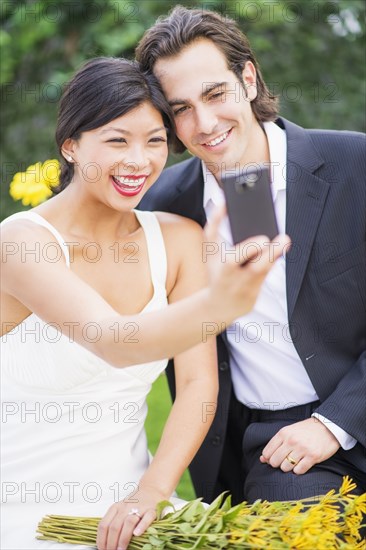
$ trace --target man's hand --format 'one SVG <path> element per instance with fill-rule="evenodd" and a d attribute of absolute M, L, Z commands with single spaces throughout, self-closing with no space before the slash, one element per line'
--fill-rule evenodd
<path fill-rule="evenodd" d="M 280 429 L 276 435 L 270 440 L 263 450 L 260 459 L 261 463 L 267 463 L 275 468 L 279 468 L 286 473 L 291 471 L 296 474 L 303 474 L 316 464 L 324 461 L 335 454 L 340 447 L 339 442 L 327 427 L 321 422 L 315 418 L 310 418 L 293 424 Z"/>

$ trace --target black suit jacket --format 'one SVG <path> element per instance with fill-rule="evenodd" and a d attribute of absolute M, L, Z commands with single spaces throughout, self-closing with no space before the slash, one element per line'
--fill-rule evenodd
<path fill-rule="evenodd" d="M 347 454 L 356 467 L 366 472 L 365 448 L 366 444 L 366 210 L 366 138 L 362 133 L 319 130 L 306 130 L 282 118 L 275 122 L 287 132 L 287 187 L 286 230 L 293 243 L 286 261 L 286 279 L 289 327 L 293 342 L 320 399 L 319 412 L 356 438 L 359 443 Z M 193 158 L 166 169 L 139 205 L 140 209 L 168 211 L 191 218 L 203 225 L 206 220 L 203 205 L 203 183 L 202 166 L 199 159 Z M 190 468 L 196 491 L 206 499 L 210 500 L 219 468 L 225 434 L 231 389 L 229 363 L 225 335 L 218 338 L 220 393 L 217 413 L 208 435 Z"/>

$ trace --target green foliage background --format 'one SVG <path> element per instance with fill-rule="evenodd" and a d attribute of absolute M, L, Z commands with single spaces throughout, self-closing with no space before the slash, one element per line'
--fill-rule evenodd
<path fill-rule="evenodd" d="M 45 0 L 37 1 L 5 0 L 0 3 L 2 28 L 0 32 L 1 62 L 2 126 L 1 147 L 1 212 L 2 218 L 22 208 L 21 203 L 14 203 L 8 195 L 8 187 L 14 173 L 25 169 L 29 164 L 55 157 L 57 153 L 53 139 L 57 110 L 57 104 L 63 85 L 84 60 L 99 55 L 133 57 L 135 46 L 145 30 L 162 14 L 167 13 L 176 3 L 164 0 Z M 281 98 L 281 114 L 304 126 L 365 131 L 365 21 L 366 3 L 362 0 L 210 0 L 203 2 L 181 0 L 181 5 L 216 10 L 237 20 L 250 39 L 261 65 L 266 82 Z M 171 158 L 169 162 L 176 162 L 179 158 Z"/>

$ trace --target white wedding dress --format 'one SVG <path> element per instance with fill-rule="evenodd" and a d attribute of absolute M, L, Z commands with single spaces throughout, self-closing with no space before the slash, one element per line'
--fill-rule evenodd
<path fill-rule="evenodd" d="M 36 540 L 37 523 L 47 514 L 87 516 L 103 516 L 111 504 L 130 495 L 131 508 L 139 506 L 133 494 L 138 482 L 150 461 L 144 425 L 147 412 L 146 397 L 154 381 L 165 368 L 167 361 L 163 360 L 120 369 L 115 368 L 59 332 L 56 327 L 45 323 L 32 313 L 19 325 L 1 339 L 1 386 L 2 408 L 1 431 L 1 481 L 2 485 L 1 550 L 57 550 L 87 548 L 80 546 Z M 136 211 L 136 215 L 144 231 L 147 243 L 154 294 L 144 311 L 164 308 L 167 304 L 165 283 L 167 267 L 165 246 L 159 224 L 154 213 Z M 23 212 L 7 218 L 3 223 L 16 219 L 28 219 L 49 229 L 62 248 L 68 267 L 70 262 L 68 249 L 59 233 L 39 215 L 32 212 Z M 96 337 L 96 328 L 90 325 L 88 338 Z M 173 497 L 172 501 L 178 506 L 183 502 Z"/>

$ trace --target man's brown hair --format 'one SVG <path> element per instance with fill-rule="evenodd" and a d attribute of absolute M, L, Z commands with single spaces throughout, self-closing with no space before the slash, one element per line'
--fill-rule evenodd
<path fill-rule="evenodd" d="M 242 71 L 246 62 L 251 61 L 256 69 L 257 75 L 256 83 L 257 87 L 257 96 L 251 103 L 254 115 L 259 122 L 276 120 L 278 113 L 278 98 L 271 94 L 264 81 L 258 64 L 252 51 L 248 39 L 240 29 L 234 20 L 224 17 L 217 13 L 211 11 L 196 9 L 189 9 L 177 5 L 168 15 L 160 17 L 152 27 L 146 31 L 136 49 L 136 58 L 143 70 L 152 72 L 156 61 L 163 58 L 176 56 L 187 46 L 196 40 L 205 38 L 211 40 L 221 51 L 225 56 L 229 67 L 243 85 Z"/>

